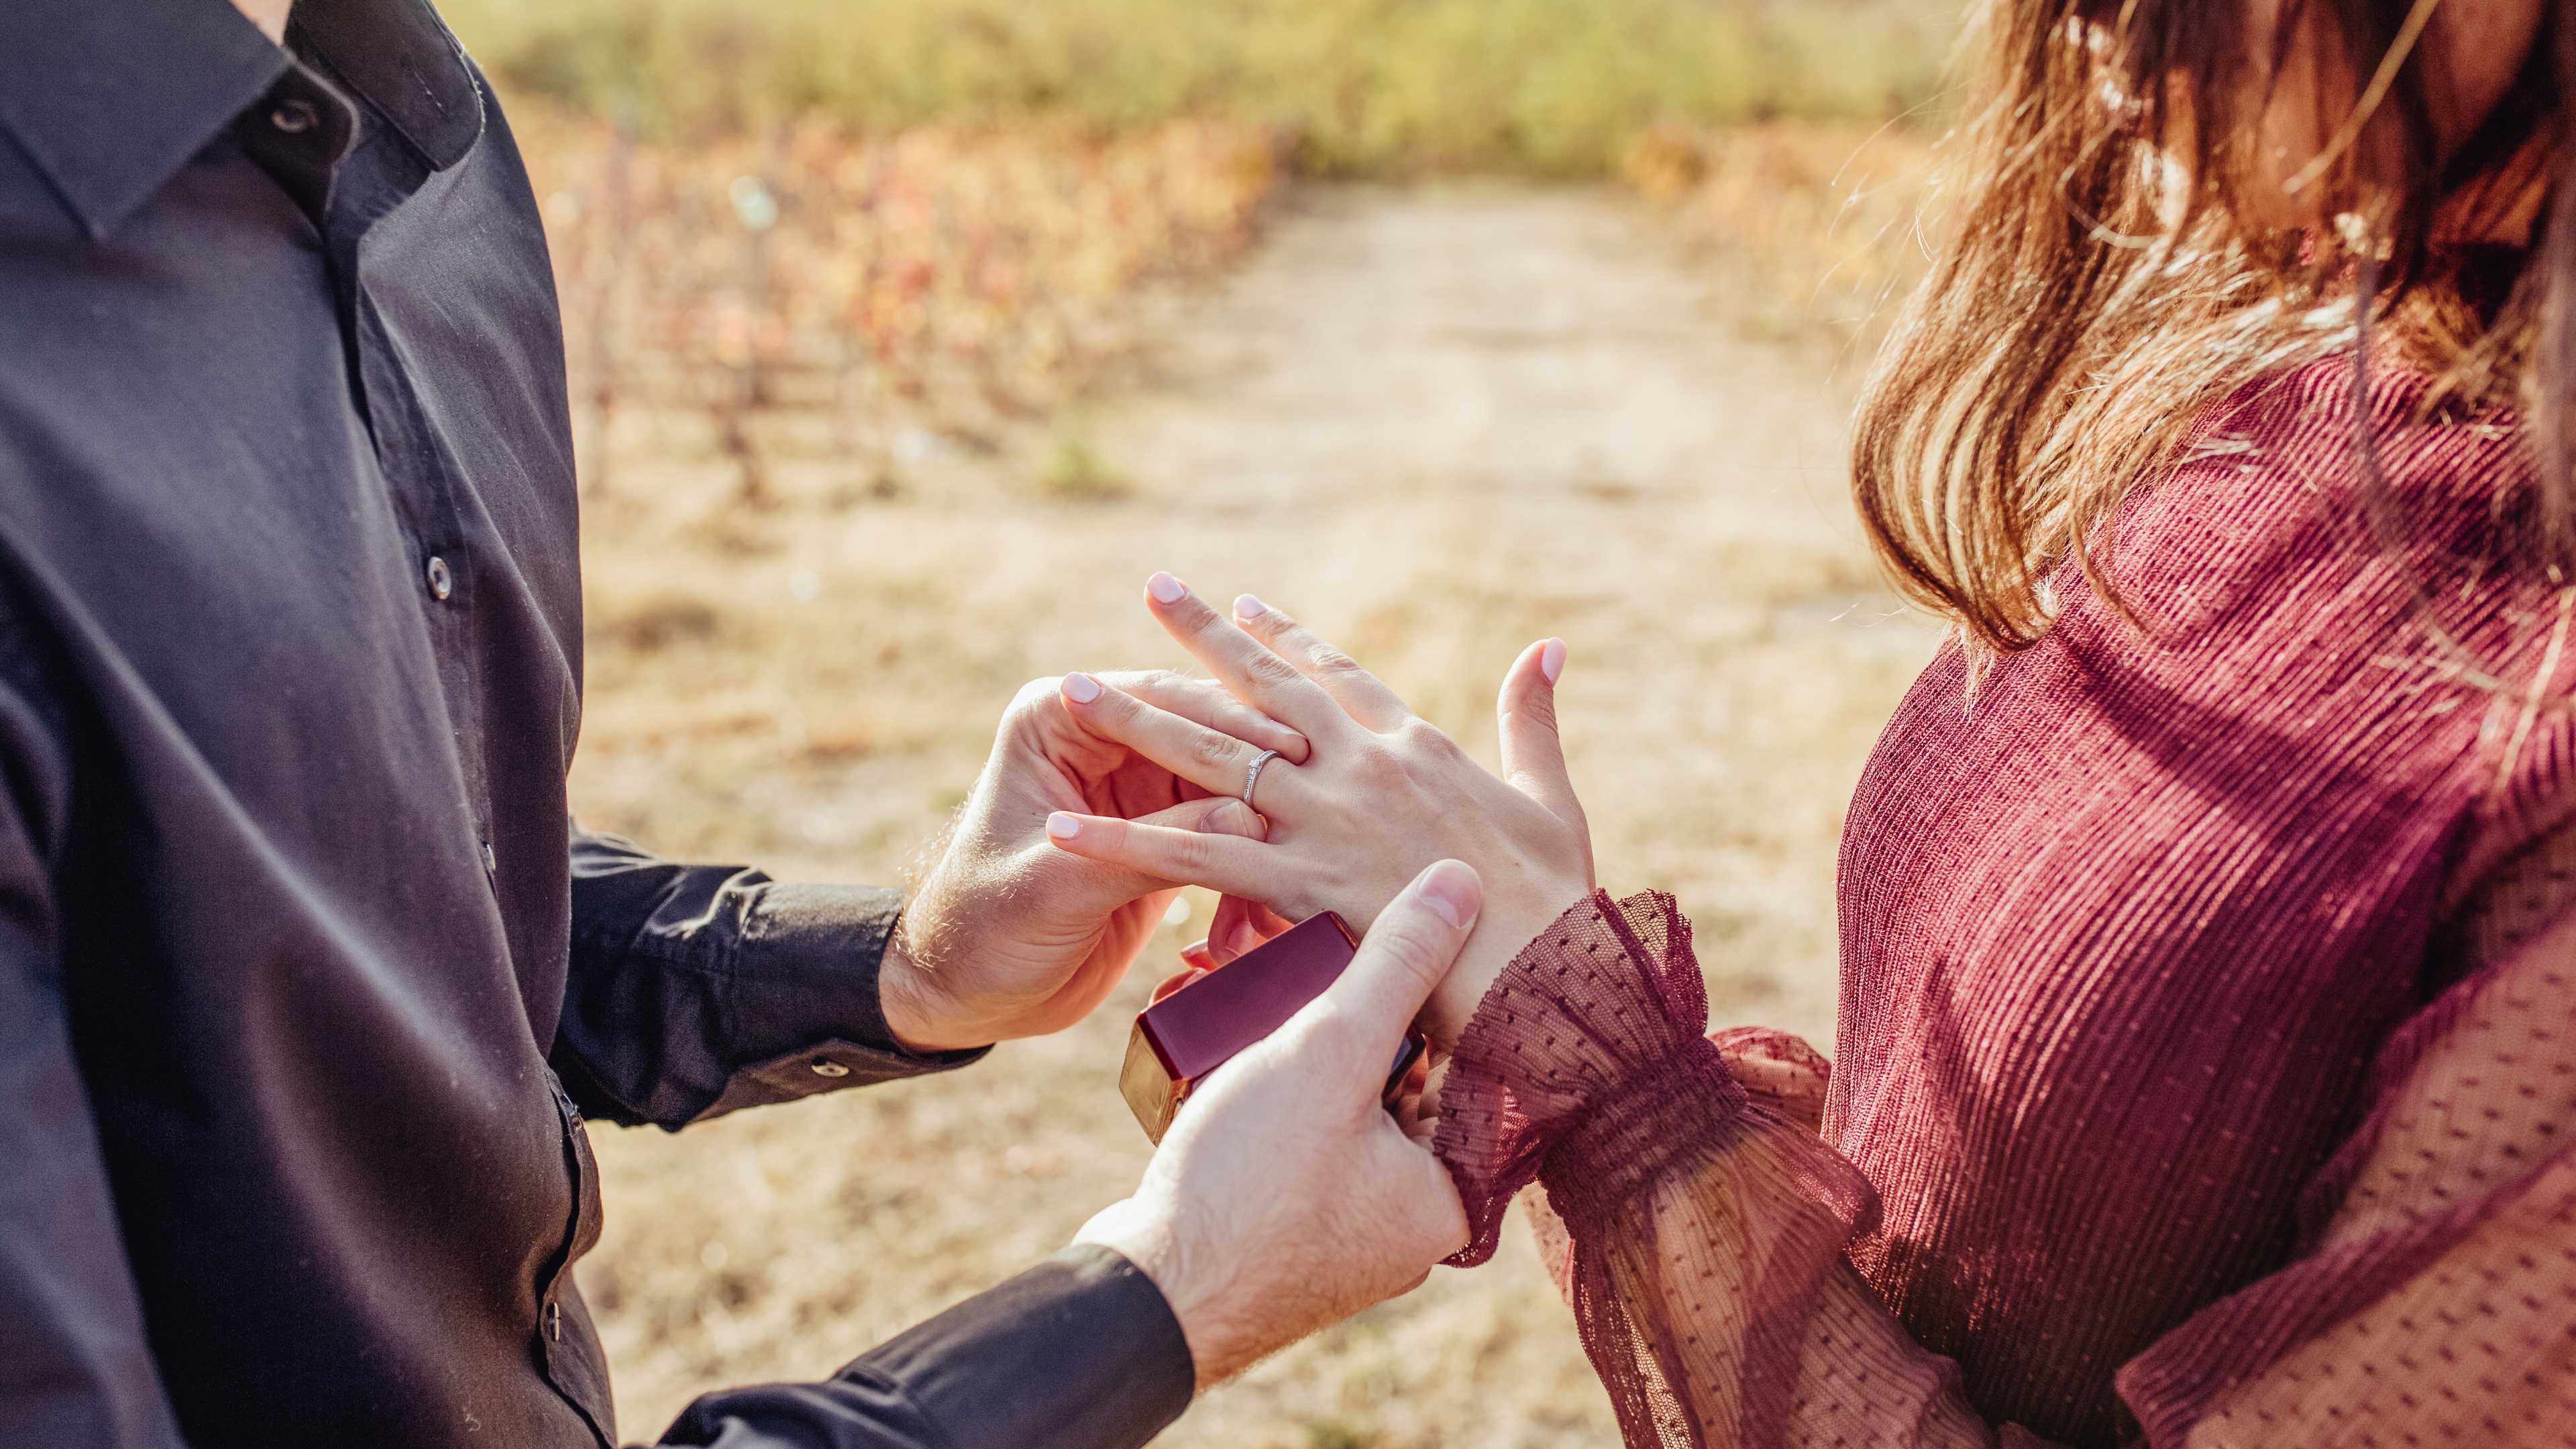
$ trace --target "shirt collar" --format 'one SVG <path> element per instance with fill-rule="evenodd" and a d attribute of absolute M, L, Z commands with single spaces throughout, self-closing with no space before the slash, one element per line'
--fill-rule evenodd
<path fill-rule="evenodd" d="M 104 237 L 295 64 L 295 55 L 268 42 L 229 0 L 84 0 L 70 5 L 0 3 L 0 123 L 53 185 L 92 237 Z M 299 0 L 288 37 L 297 51 L 322 59 L 336 77 L 363 97 L 435 169 L 445 169 L 471 150 L 483 127 L 481 94 L 458 46 L 424 0 Z"/>

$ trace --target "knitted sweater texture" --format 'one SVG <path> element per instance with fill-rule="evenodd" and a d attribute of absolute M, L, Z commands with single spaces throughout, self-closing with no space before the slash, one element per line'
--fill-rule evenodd
<path fill-rule="evenodd" d="M 2181 462 L 2122 509 L 2101 558 L 2138 620 L 2125 619 L 2070 567 L 2054 580 L 2061 609 L 2043 641 L 1971 678 L 1961 649 L 1946 646 L 1892 719 L 1851 805 L 1843 842 L 1838 1060 L 1759 1029 L 1710 1037 L 1687 925 L 1662 897 L 1580 905 L 1506 970 L 1461 1042 L 1444 1093 L 1440 1143 L 1489 1252 L 1505 1201 L 1534 1177 L 1544 1185 L 1569 1299 L 1633 1444 L 2576 1444 L 2576 841 L 2570 592 L 2528 563 L 2529 446 L 2511 416 L 2416 419 L 2424 381 L 2394 369 L 2366 400 L 2382 492 L 2367 485 L 2349 357 L 2258 383 L 2203 420 Z"/>

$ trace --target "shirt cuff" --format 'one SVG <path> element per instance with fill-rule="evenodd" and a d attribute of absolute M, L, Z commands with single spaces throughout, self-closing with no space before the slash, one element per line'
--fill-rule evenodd
<path fill-rule="evenodd" d="M 738 1041 L 774 1041 L 788 1048 L 732 1070 L 721 1095 L 693 1120 L 701 1121 L 747 1107 L 778 1103 L 848 1088 L 957 1069 L 981 1059 L 991 1047 L 920 1053 L 903 1046 L 884 1017 L 877 979 L 904 903 L 902 892 L 881 888 L 769 882 L 758 887 L 758 901 L 746 913 L 734 963 Z"/>
<path fill-rule="evenodd" d="M 869 1379 L 900 1385 L 906 1397 L 956 1445 L 1044 1445 L 1051 1449 L 1137 1449 L 1182 1414 L 1195 1392 L 1195 1367 L 1181 1328 L 1160 1291 L 1142 1271 L 1113 1249 L 1076 1244 L 1020 1275 L 917 1326 L 844 1367 L 836 1380 Z"/>
<path fill-rule="evenodd" d="M 977 1449 L 983 1446 L 1042 1446 L 1046 1449 L 1138 1449 L 1186 1410 L 1194 1388 L 1194 1365 L 1181 1330 L 1158 1288 L 1123 1256 L 1098 1245 L 1078 1245 L 882 1344 L 822 1383 L 761 1385 L 712 1393 L 694 1402 L 665 1433 L 661 1443 L 749 1449 Z"/>

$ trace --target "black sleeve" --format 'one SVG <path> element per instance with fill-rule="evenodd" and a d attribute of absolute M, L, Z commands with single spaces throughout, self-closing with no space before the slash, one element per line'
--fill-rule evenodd
<path fill-rule="evenodd" d="M 53 868 L 68 809 L 71 774 L 51 672 L 39 666 L 9 595 L 0 591 L 0 829 L 0 1389 L 0 1444 L 99 1446 L 103 1449 L 176 1449 L 181 1439 L 145 1335 L 141 1297 L 126 1259 L 104 1158 L 71 1042 L 57 938 Z"/>
<path fill-rule="evenodd" d="M 1102 1246 L 1077 1246 L 871 1350 L 823 1383 L 756 1386 L 710 1394 L 694 1402 L 667 1431 L 661 1443 L 739 1449 L 1136 1449 L 1185 1411 L 1194 1389 L 1194 1365 L 1180 1327 L 1154 1283 L 1122 1256 Z"/>
<path fill-rule="evenodd" d="M 550 1060 L 585 1115 L 633 1126 L 649 1122 L 671 1130 L 733 1110 L 966 1065 L 989 1049 L 917 1054 L 897 1043 L 879 1008 L 877 971 L 904 902 L 900 892 L 873 888 L 778 883 L 744 867 L 684 864 L 658 858 L 619 838 L 574 827 L 571 843 L 571 952 L 567 994 Z"/>

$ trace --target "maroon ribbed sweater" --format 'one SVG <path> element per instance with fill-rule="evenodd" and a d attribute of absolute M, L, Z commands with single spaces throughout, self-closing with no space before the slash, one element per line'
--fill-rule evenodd
<path fill-rule="evenodd" d="M 2123 621 L 2070 569 L 2055 581 L 2063 606 L 2043 641 L 1969 683 L 1961 650 L 1946 646 L 1891 721 L 1848 812 L 1841 869 L 1842 999 L 1833 1066 L 1770 1032 L 1726 1032 L 1712 1045 L 1686 925 L 1658 898 L 1580 906 L 1506 971 L 1461 1042 L 1444 1095 L 1441 1144 L 1489 1252 L 1504 1200 L 1536 1175 L 1567 1232 L 1568 1293 L 1633 1443 L 2126 1443 L 2440 1442 L 2576 1444 L 2576 1062 L 2576 926 L 2567 925 L 2571 747 L 2570 686 L 2567 593 L 2519 561 L 2514 539 L 2530 498 L 2527 444 L 2511 417 L 2411 424 L 2422 381 L 2398 372 L 2374 391 L 2370 422 L 2404 545 L 2383 549 L 2366 524 L 2348 357 L 2257 384 L 2203 421 L 2182 463 L 2123 508 L 2106 563 L 2150 631 Z"/>

